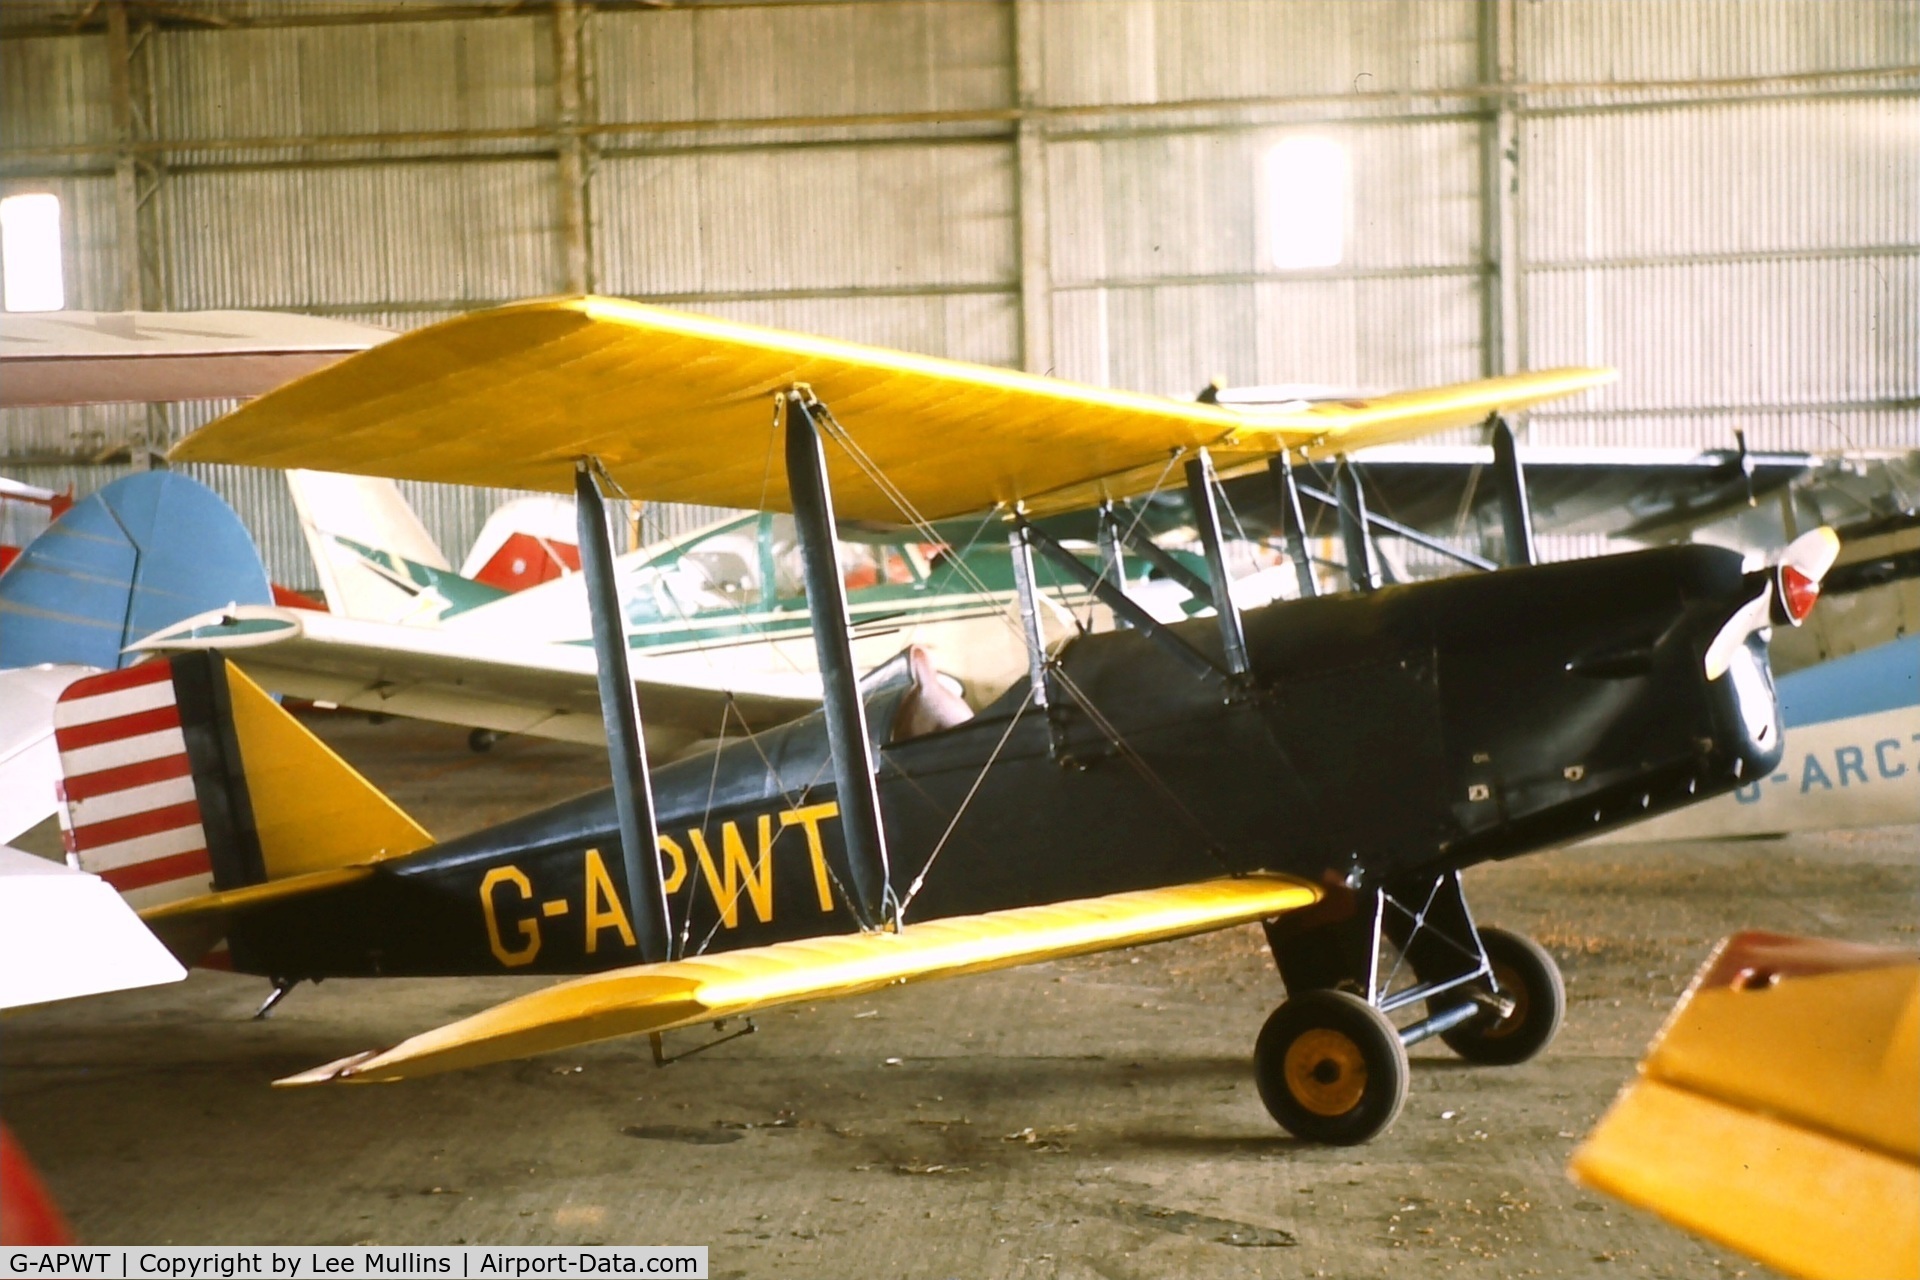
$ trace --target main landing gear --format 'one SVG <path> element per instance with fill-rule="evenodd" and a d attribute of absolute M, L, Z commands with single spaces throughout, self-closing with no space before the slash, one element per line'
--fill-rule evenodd
<path fill-rule="evenodd" d="M 1554 1038 L 1564 1015 L 1565 997 L 1560 972 L 1544 948 L 1519 934 L 1474 925 L 1455 872 L 1430 880 L 1360 893 L 1335 893 L 1315 908 L 1268 923 L 1266 934 L 1290 997 L 1269 1017 L 1255 1044 L 1255 1073 L 1262 1101 L 1279 1125 L 1302 1139 L 1339 1145 L 1363 1144 L 1390 1126 L 1404 1104 L 1408 1085 L 1407 1048 L 1435 1035 L 1469 1063 L 1512 1066 L 1536 1055 Z M 1423 1003 L 1426 1016 L 1397 1028 L 1388 1016 Z"/>

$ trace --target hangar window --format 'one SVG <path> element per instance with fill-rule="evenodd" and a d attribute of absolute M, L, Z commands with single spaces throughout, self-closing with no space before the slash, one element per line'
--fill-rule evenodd
<path fill-rule="evenodd" d="M 1350 165 L 1347 147 L 1327 137 L 1297 136 L 1282 140 L 1265 153 L 1261 177 L 1268 251 L 1273 265 L 1286 270 L 1337 266 L 1343 259 L 1350 201 Z"/>
<path fill-rule="evenodd" d="M 10 312 L 32 312 L 60 310 L 65 306 L 61 238 L 61 214 L 59 197 L 48 193 L 33 193 L 0 198 L 0 276 L 4 282 L 4 309 Z"/>

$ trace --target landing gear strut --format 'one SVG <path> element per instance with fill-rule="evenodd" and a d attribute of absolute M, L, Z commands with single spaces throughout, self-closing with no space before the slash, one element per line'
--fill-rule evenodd
<path fill-rule="evenodd" d="M 1268 940 L 1290 996 L 1269 1018 L 1255 1047 L 1255 1069 L 1262 1100 L 1281 1127 L 1306 1140 L 1345 1145 L 1364 1143 L 1388 1128 L 1402 1107 L 1408 1084 L 1407 1048 L 1435 1035 L 1468 1062 L 1511 1066 L 1537 1055 L 1554 1038 L 1565 1011 L 1564 987 L 1556 964 L 1543 948 L 1518 934 L 1475 926 L 1455 872 L 1429 880 L 1396 884 L 1364 893 L 1334 893 L 1315 908 L 1267 924 Z M 1397 1029 L 1388 1015 L 1423 1004 L 1426 1015 Z"/>

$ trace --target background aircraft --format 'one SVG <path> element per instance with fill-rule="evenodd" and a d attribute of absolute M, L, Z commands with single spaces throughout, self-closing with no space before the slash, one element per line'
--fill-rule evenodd
<path fill-rule="evenodd" d="M 155 471 L 125 476 L 70 507 L 0 575 L 0 842 L 13 840 L 53 815 L 58 772 L 53 743 L 52 706 L 61 689 L 91 672 L 119 668 L 135 660 L 127 647 L 150 629 L 210 608 L 264 603 L 273 598 L 261 560 L 238 516 L 213 491 L 184 475 Z"/>
<path fill-rule="evenodd" d="M 137 470 L 80 501 L 0 479 L 0 558 L 0 840 L 16 839 L 51 816 L 55 806 L 52 700 L 64 686 L 94 670 L 121 667 L 135 660 L 126 647 L 141 635 L 206 609 L 294 598 L 270 585 L 250 536 L 226 502 L 190 476 Z M 0 312 L 0 406 L 67 405 L 252 396 L 389 338 L 387 330 L 330 319 L 262 312 Z"/>
<path fill-rule="evenodd" d="M 0 476 L 0 574 L 6 569 L 26 546 L 72 505 L 72 491 L 59 492 L 25 484 Z"/>
<path fill-rule="evenodd" d="M 1607 834 L 1599 842 L 1647 843 L 1677 839 L 1712 839 L 1920 823 L 1920 635 L 1913 635 L 1788 674 L 1777 681 L 1786 754 L 1772 772 L 1749 780 L 1730 795 Z"/>
<path fill-rule="evenodd" d="M 457 573 L 392 480 L 300 470 L 287 471 L 287 482 L 329 611 L 349 619 L 433 626 L 448 617 L 578 570 L 578 552 L 573 540 L 573 503 L 542 494 L 508 501 L 492 512 Z"/>
<path fill-rule="evenodd" d="M 331 318 L 259 311 L 104 312 L 98 311 L 0 312 L 0 407 L 180 401 L 252 397 L 394 337 L 391 330 Z"/>
<path fill-rule="evenodd" d="M 150 653 L 219 647 L 269 690 L 348 708 L 445 721 L 491 733 L 512 732 L 589 743 L 605 740 L 588 642 L 590 627 L 584 581 L 572 574 L 509 594 L 405 560 L 400 569 L 420 590 L 407 606 L 420 626 L 257 607 L 197 615 L 138 641 Z M 649 748 L 665 757 L 740 726 L 769 727 L 818 704 L 818 682 L 793 522 L 786 515 L 750 512 L 616 559 L 636 677 L 655 692 L 656 711 L 648 718 Z M 910 644 L 925 647 L 939 670 L 973 706 L 986 705 L 1025 671 L 1025 653 L 1008 636 L 1015 603 L 1012 561 L 990 518 L 940 530 L 954 540 L 930 542 L 914 529 L 841 541 L 838 552 L 851 613 L 855 662 L 872 669 Z M 1078 630 L 1111 627 L 1111 612 L 1079 586 L 1042 567 L 1043 631 L 1051 644 Z M 1154 595 L 1144 561 L 1134 561 L 1128 587 L 1138 599 Z M 324 477 L 325 488 L 349 491 L 355 477 Z"/>

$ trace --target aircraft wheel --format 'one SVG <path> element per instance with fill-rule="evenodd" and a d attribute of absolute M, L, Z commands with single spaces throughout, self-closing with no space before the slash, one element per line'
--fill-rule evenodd
<path fill-rule="evenodd" d="M 1345 992 L 1319 989 L 1288 999 L 1270 1015 L 1255 1044 L 1255 1074 L 1262 1101 L 1278 1124 L 1299 1138 L 1336 1145 L 1355 1145 L 1367 1142 L 1390 1126 L 1405 1102 L 1409 1074 L 1406 1054 L 1394 1026 L 1366 1001 Z"/>
<path fill-rule="evenodd" d="M 477 728 L 470 731 L 468 742 L 469 749 L 476 753 L 489 752 L 500 736 L 496 731 Z"/>
<path fill-rule="evenodd" d="M 1527 937 L 1496 928 L 1481 929 L 1480 936 L 1502 995 L 1515 1000 L 1514 1010 L 1504 1018 L 1495 1016 L 1491 1011 L 1440 1034 L 1443 1041 L 1462 1058 L 1470 1062 L 1489 1065 L 1515 1065 L 1536 1056 L 1552 1041 L 1562 1022 L 1565 1009 L 1564 983 L 1557 964 L 1546 950 Z"/>

